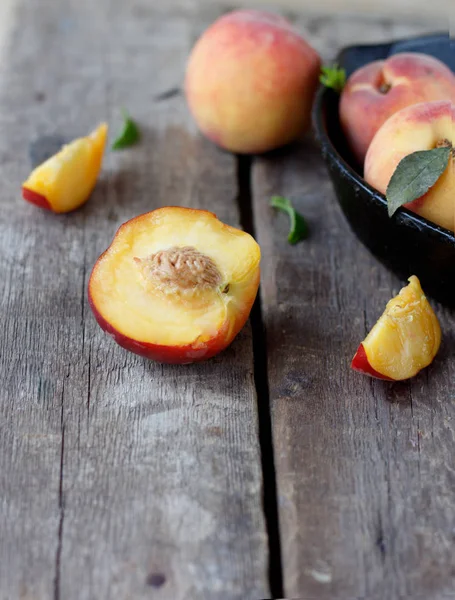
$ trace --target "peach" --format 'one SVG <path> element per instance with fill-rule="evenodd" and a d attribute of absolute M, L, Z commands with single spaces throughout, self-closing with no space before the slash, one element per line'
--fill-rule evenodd
<path fill-rule="evenodd" d="M 87 201 L 96 183 L 101 167 L 107 136 L 107 125 L 103 123 L 87 137 L 77 139 L 65 146 L 56 154 L 34 169 L 22 186 L 22 193 L 24 199 L 40 207 L 59 213 L 65 213 L 76 209 Z"/>
<path fill-rule="evenodd" d="M 186 208 L 167 207 L 158 209 L 132 219 L 121 226 L 111 245 L 95 264 L 89 283 L 89 301 L 98 323 L 122 347 L 153 360 L 168 363 L 188 363 L 210 358 L 228 346 L 246 323 L 258 290 L 260 274 L 260 248 L 249 234 L 221 223 L 211 212 Z"/>
<path fill-rule="evenodd" d="M 261 153 L 286 144 L 295 139 L 309 128 L 311 108 L 320 70 L 320 59 L 317 53 L 299 34 L 286 19 L 270 13 L 254 10 L 237 10 L 219 18 L 199 39 L 190 56 L 186 72 L 185 89 L 189 107 L 201 131 L 209 138 L 223 148 L 238 153 Z"/>
<path fill-rule="evenodd" d="M 369 148 L 365 161 L 364 176 L 367 182 L 381 192 L 385 194 L 390 180 L 401 159 L 413 152 L 432 149 L 442 144 L 453 145 L 455 138 L 455 105 L 447 101 L 416 104 L 401 110 L 388 119 L 376 134 Z M 452 231 L 455 231 L 455 176 L 453 151 L 447 168 L 438 180 L 424 196 L 404 206 L 412 211 L 441 226 Z"/>
<path fill-rule="evenodd" d="M 340 120 L 346 138 L 356 158 L 362 165 L 369 146 L 375 134 L 381 126 L 391 115 L 408 106 L 422 102 L 447 100 L 455 104 L 455 75 L 445 64 L 430 56 L 418 53 L 399 53 L 386 60 L 375 61 L 355 71 L 349 78 L 340 98 Z"/>
<path fill-rule="evenodd" d="M 437 318 L 423 292 L 417 276 L 410 276 L 409 285 L 403 288 L 397 296 L 389 301 L 383 314 L 359 347 L 351 365 L 353 369 L 374 377 L 394 381 L 407 379 L 415 375 L 432 362 L 439 349 L 441 341 L 441 329 Z"/>

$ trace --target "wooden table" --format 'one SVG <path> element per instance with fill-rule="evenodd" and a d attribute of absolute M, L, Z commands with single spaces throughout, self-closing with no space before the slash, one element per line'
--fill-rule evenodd
<path fill-rule="evenodd" d="M 255 600 L 272 597 L 338 599 L 454 598 L 455 585 L 455 407 L 454 314 L 437 305 L 445 342 L 434 365 L 409 383 L 388 384 L 364 378 L 350 371 L 348 359 L 400 284 L 352 235 L 337 206 L 321 157 L 312 139 L 262 158 L 241 159 L 216 149 L 197 133 L 180 90 L 186 58 L 196 37 L 222 9 L 178 2 L 103 0 L 19 0 L 15 3 L 0 66 L 1 277 L 0 528 L 0 599 L 5 600 L 115 600 L 149 598 L 160 600 Z M 228 351 L 204 365 L 179 367 L 154 364 L 122 350 L 98 328 L 87 305 L 86 292 L 89 271 L 121 223 L 135 215 L 168 204 L 207 208 L 229 223 L 254 231 L 263 251 L 261 298 L 248 325 Z M 30 168 L 29 144 L 44 135 L 78 136 L 106 119 L 115 131 L 120 127 L 122 105 L 141 123 L 143 143 L 130 151 L 107 154 L 103 174 L 89 204 L 73 214 L 55 217 L 20 200 L 20 184 Z M 293 16 L 297 26 L 328 60 L 345 43 L 382 40 L 435 29 L 431 24 L 373 21 L 356 17 Z M 311 239 L 293 248 L 286 244 L 286 220 L 267 206 L 272 193 L 288 195 L 309 219 Z"/>

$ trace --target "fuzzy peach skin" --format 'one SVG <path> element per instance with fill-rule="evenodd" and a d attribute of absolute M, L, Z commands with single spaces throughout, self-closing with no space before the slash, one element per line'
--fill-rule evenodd
<path fill-rule="evenodd" d="M 189 363 L 207 359 L 217 354 L 229 345 L 247 321 L 258 290 L 260 274 L 260 248 L 249 234 L 224 224 L 208 211 L 174 207 L 164 207 L 132 219 L 120 227 L 111 245 L 95 264 L 89 283 L 89 303 L 99 324 L 123 348 L 162 363 Z"/>
<path fill-rule="evenodd" d="M 311 109 L 320 71 L 320 59 L 317 53 L 284 18 L 267 12 L 255 10 L 238 10 L 221 17 L 198 40 L 190 56 L 186 71 L 185 88 L 188 105 L 201 131 L 209 138 L 223 148 L 238 153 L 261 153 L 283 145 L 295 139 L 309 128 Z"/>
<path fill-rule="evenodd" d="M 417 276 L 410 276 L 408 285 L 402 289 L 398 295 L 389 301 L 384 312 L 365 339 L 360 345 L 352 361 L 351 367 L 355 370 L 376 378 L 394 381 L 407 379 L 412 377 L 432 362 L 438 351 L 441 343 L 441 331 L 438 319 L 425 296 Z"/>
<path fill-rule="evenodd" d="M 434 149 L 439 143 L 449 142 L 453 145 L 455 138 L 455 105 L 448 102 L 432 102 L 410 106 L 393 115 L 380 129 L 375 136 L 369 148 L 365 161 L 364 176 L 367 182 L 379 191 L 385 194 L 390 180 L 400 161 L 406 156 L 417 151 Z M 455 172 L 453 152 L 447 168 L 437 182 L 425 195 L 411 203 L 404 205 L 410 210 L 451 231 L 455 231 Z"/>
<path fill-rule="evenodd" d="M 57 213 L 65 213 L 76 209 L 86 202 L 90 196 L 96 183 L 101 167 L 107 137 L 108 127 L 104 122 L 88 136 L 77 139 L 65 146 L 56 154 L 34 169 L 22 186 L 22 194 L 24 199 L 35 205 Z"/>
<path fill-rule="evenodd" d="M 375 134 L 381 126 L 391 115 L 408 106 L 422 102 L 447 100 L 455 104 L 455 75 L 445 64 L 430 56 L 418 53 L 399 53 L 384 61 L 375 61 L 355 71 L 350 77 L 342 93 L 340 103 L 340 119 L 344 134 L 356 158 L 362 166 L 369 146 Z"/>

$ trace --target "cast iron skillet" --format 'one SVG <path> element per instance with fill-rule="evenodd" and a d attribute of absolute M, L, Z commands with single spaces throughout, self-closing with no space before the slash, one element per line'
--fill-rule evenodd
<path fill-rule="evenodd" d="M 375 256 L 405 281 L 412 273 L 418 276 L 426 293 L 442 303 L 455 307 L 455 237 L 452 232 L 436 225 L 404 208 L 398 210 L 394 217 L 389 219 L 385 197 L 368 185 L 362 177 L 362 170 L 350 154 L 340 129 L 338 114 L 339 96 L 334 92 L 321 86 L 318 91 L 313 111 L 313 124 L 340 205 L 353 231 Z M 455 44 L 447 35 L 438 34 L 383 44 L 346 47 L 341 51 L 336 60 L 339 65 L 345 68 L 348 76 L 359 67 L 373 60 L 382 59 L 399 52 L 409 51 L 420 52 L 432 55 L 446 63 L 455 73 Z"/>

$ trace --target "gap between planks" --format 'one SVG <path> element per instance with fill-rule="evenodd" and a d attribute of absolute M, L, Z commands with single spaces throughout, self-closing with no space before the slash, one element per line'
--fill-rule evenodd
<path fill-rule="evenodd" d="M 269 551 L 269 559 L 268 572 L 270 589 L 272 598 L 282 598 L 284 593 L 280 536 L 277 487 L 272 429 L 271 412 L 268 378 L 268 360 L 267 355 L 266 332 L 262 316 L 261 296 L 259 292 L 250 315 L 252 333 L 254 370 L 254 382 L 256 393 L 259 430 L 259 438 L 263 479 L 263 508 L 268 537 Z M 252 157 L 237 154 L 237 195 L 236 199 L 242 228 L 256 239 L 256 234 L 254 223 L 251 187 Z"/>

